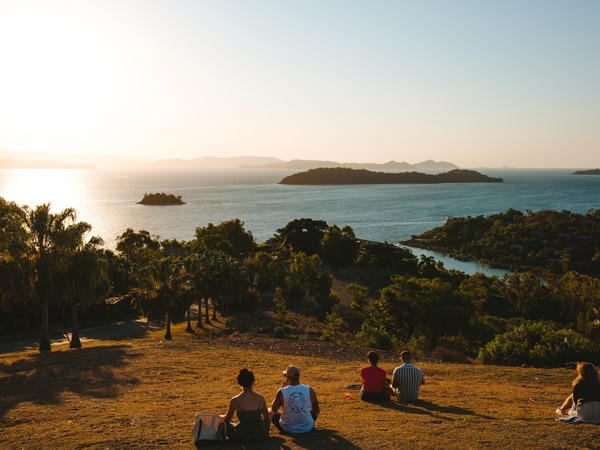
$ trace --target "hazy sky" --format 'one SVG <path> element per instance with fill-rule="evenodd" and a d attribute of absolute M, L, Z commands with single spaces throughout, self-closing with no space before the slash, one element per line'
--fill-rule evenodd
<path fill-rule="evenodd" d="M 346 162 L 422 161 L 426 159 L 450 161 L 462 167 L 504 166 L 527 167 L 600 167 L 600 0 L 169 0 L 0 0 L 0 149 L 119 154 L 148 159 L 207 156 L 274 156 L 283 159 L 327 159 Z"/>

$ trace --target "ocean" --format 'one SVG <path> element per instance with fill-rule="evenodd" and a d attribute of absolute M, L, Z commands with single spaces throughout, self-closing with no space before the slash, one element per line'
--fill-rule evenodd
<path fill-rule="evenodd" d="M 54 213 L 71 206 L 77 211 L 77 221 L 86 221 L 92 225 L 92 235 L 103 237 L 106 247 L 114 249 L 117 237 L 127 229 L 146 230 L 162 239 L 192 240 L 196 228 L 237 218 L 244 222 L 246 231 L 251 231 L 257 243 L 264 242 L 292 220 L 300 218 L 323 220 L 332 225 L 351 226 L 357 238 L 392 243 L 398 242 L 443 224 L 446 218 L 483 215 L 503 212 L 510 208 L 525 211 L 536 211 L 544 209 L 567 210 L 578 213 L 600 208 L 600 176 L 574 176 L 572 170 L 476 169 L 483 174 L 504 178 L 504 183 L 476 183 L 412 185 L 291 186 L 277 184 L 281 179 L 296 171 L 247 169 L 209 170 L 186 169 L 148 170 L 103 169 L 81 170 L 0 169 L 0 197 L 33 207 L 50 201 Z M 147 193 L 160 192 L 182 196 L 185 205 L 169 206 L 148 206 L 136 204 Z"/>

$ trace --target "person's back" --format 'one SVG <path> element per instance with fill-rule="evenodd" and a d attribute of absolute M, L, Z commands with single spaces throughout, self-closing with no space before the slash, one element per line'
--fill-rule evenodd
<path fill-rule="evenodd" d="M 421 385 L 426 383 L 423 371 L 419 368 L 413 365 L 411 361 L 412 359 L 411 352 L 403 351 L 400 358 L 402 365 L 394 369 L 392 382 L 392 386 L 396 389 L 398 400 L 401 402 L 413 402 L 418 400 Z"/>
<path fill-rule="evenodd" d="M 386 386 L 387 376 L 385 370 L 377 366 L 379 358 L 378 354 L 376 352 L 370 351 L 367 356 L 370 365 L 361 368 L 359 372 L 362 383 L 360 391 L 360 399 L 367 401 L 372 401 L 389 400 L 390 394 L 389 386 Z"/>
<path fill-rule="evenodd" d="M 600 401 L 600 387 L 584 379 L 580 379 L 574 385 L 573 390 L 574 404 L 596 401 Z"/>
<path fill-rule="evenodd" d="M 283 373 L 285 379 L 281 387 L 277 392 L 271 406 L 273 424 L 281 431 L 287 433 L 305 433 L 314 429 L 315 422 L 319 413 L 319 403 L 315 392 L 310 386 L 299 383 L 300 371 L 296 366 L 290 365 Z"/>
<path fill-rule="evenodd" d="M 231 398 L 228 411 L 223 418 L 228 425 L 227 430 L 227 435 L 233 442 L 250 441 L 266 439 L 269 437 L 270 418 L 267 406 L 263 396 L 253 391 L 253 386 L 255 381 L 254 374 L 245 368 L 240 370 L 236 378 L 243 391 L 235 397 Z M 237 423 L 233 422 L 232 419 L 235 413 L 238 419 Z"/>
<path fill-rule="evenodd" d="M 281 389 L 284 400 L 283 410 L 281 414 L 280 424 L 282 428 L 291 433 L 304 433 L 310 431 L 314 428 L 314 420 L 310 414 L 311 406 L 309 386 L 301 384 L 289 385 Z"/>

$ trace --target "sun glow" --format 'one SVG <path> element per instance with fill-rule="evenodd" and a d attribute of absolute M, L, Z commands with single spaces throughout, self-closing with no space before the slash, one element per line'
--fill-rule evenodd
<path fill-rule="evenodd" d="M 107 111 L 112 92 L 110 66 L 110 50 L 99 34 L 94 34 L 93 24 L 78 21 L 68 15 L 68 9 L 38 6 L 34 13 L 28 10 L 12 16 L 10 20 L 3 21 L 0 17 L 0 55 L 3 61 L 3 69 L 0 75 L 0 119 L 18 135 L 18 142 L 8 142 L 16 148 L 56 150 L 64 150 L 72 145 L 85 145 L 85 138 Z"/>
<path fill-rule="evenodd" d="M 41 204 L 50 202 L 52 212 L 57 213 L 66 208 L 85 203 L 81 195 L 86 191 L 82 188 L 83 182 L 82 177 L 86 176 L 85 171 L 47 169 L 18 169 L 3 171 L 3 175 L 0 179 L 0 196 L 21 206 L 28 206 L 33 209 Z"/>

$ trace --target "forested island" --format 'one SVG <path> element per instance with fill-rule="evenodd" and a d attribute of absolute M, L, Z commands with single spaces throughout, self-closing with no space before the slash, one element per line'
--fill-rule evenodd
<path fill-rule="evenodd" d="M 600 175 L 600 169 L 590 169 L 586 170 L 580 170 L 573 173 L 575 175 Z"/>
<path fill-rule="evenodd" d="M 478 183 L 503 182 L 503 178 L 489 177 L 473 170 L 457 169 L 437 174 L 429 174 L 417 172 L 376 172 L 364 169 L 338 168 L 316 168 L 290 175 L 281 180 L 279 184 L 296 185 L 334 185 L 357 184 L 427 184 L 450 183 Z"/>
<path fill-rule="evenodd" d="M 523 212 L 512 209 L 505 212 L 488 216 L 480 216 L 448 219 L 444 225 L 430 230 L 403 243 L 410 246 L 428 249 L 448 254 L 456 259 L 478 261 L 494 267 L 523 271 L 528 270 L 548 270 L 554 273 L 573 271 L 594 276 L 600 276 L 600 210 L 591 210 L 585 214 L 578 214 L 568 211 L 543 210 L 536 212 Z"/>
<path fill-rule="evenodd" d="M 180 195 L 176 196 L 172 194 L 158 193 L 150 193 L 152 194 L 145 193 L 143 199 L 136 204 L 151 205 L 180 205 L 185 204 Z"/>

